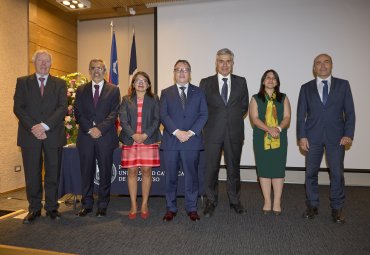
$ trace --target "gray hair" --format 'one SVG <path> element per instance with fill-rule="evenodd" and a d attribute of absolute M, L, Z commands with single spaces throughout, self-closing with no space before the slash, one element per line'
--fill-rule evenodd
<path fill-rule="evenodd" d="M 217 57 L 221 55 L 230 55 L 232 57 L 232 61 L 234 58 L 234 54 L 231 50 L 227 48 L 223 48 L 223 49 L 218 50 L 216 55 Z"/>
<path fill-rule="evenodd" d="M 106 65 L 103 59 L 99 59 L 95 58 L 96 59 L 91 59 L 89 65 L 89 70 L 93 62 L 94 63 L 98 63 L 96 62 L 102 63 L 104 71 L 105 73 L 106 69 Z"/>
<path fill-rule="evenodd" d="M 52 55 L 45 49 L 40 49 L 38 50 L 33 54 L 32 59 L 32 61 L 34 64 L 39 54 L 46 54 L 50 57 L 51 63 L 52 61 Z"/>

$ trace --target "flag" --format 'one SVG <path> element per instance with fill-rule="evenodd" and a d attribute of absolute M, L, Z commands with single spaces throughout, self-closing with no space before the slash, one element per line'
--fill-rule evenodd
<path fill-rule="evenodd" d="M 113 30 L 112 37 L 111 54 L 110 63 L 109 82 L 118 86 L 119 82 L 118 67 L 117 51 L 116 44 L 115 32 Z"/>
<path fill-rule="evenodd" d="M 129 71 L 129 75 L 133 75 L 136 69 L 137 69 L 137 65 L 136 50 L 135 33 L 135 31 L 133 31 L 133 36 L 131 48 L 130 60 Z"/>

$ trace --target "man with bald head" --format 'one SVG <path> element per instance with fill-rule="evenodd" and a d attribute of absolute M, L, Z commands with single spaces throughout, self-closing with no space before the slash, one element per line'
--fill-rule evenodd
<path fill-rule="evenodd" d="M 335 223 L 344 223 L 345 219 L 343 209 L 345 197 L 344 188 L 344 164 L 345 146 L 350 146 L 354 137 L 355 125 L 355 109 L 349 82 L 332 76 L 332 69 L 333 65 L 332 58 L 327 54 L 320 54 L 314 59 L 313 68 L 313 72 L 316 77 L 306 84 L 302 85 L 299 96 L 297 112 L 297 137 L 300 149 L 305 153 L 306 159 L 306 172 L 305 176 L 306 196 L 306 202 L 307 208 L 302 216 L 307 219 L 313 219 L 318 213 L 319 202 L 318 185 L 318 174 L 323 155 L 325 151 L 328 166 L 330 170 L 330 205 L 332 209 L 332 218 Z"/>

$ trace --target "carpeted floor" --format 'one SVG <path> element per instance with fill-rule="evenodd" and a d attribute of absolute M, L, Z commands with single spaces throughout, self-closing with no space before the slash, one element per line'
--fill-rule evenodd
<path fill-rule="evenodd" d="M 257 183 L 242 183 L 242 201 L 248 211 L 247 215 L 241 216 L 230 210 L 225 189 L 225 182 L 220 183 L 220 200 L 214 216 L 210 219 L 202 217 L 200 221 L 195 223 L 190 221 L 182 209 L 173 222 L 166 223 L 162 222 L 162 217 L 165 212 L 165 199 L 161 197 L 151 197 L 150 202 L 151 217 L 145 221 L 140 218 L 130 221 L 127 216 L 129 208 L 129 197 L 112 196 L 107 218 L 97 218 L 92 214 L 84 218 L 77 217 L 71 205 L 62 204 L 60 209 L 63 213 L 61 221 L 52 221 L 44 216 L 31 225 L 23 225 L 22 220 L 13 218 L 0 221 L 0 244 L 10 245 L 64 252 L 84 254 L 236 254 L 370 254 L 370 187 L 346 187 L 346 205 L 345 209 L 347 221 L 344 225 L 336 224 L 331 221 L 328 197 L 329 186 L 320 186 L 321 204 L 318 217 L 313 220 L 305 220 L 301 216 L 305 208 L 304 203 L 304 189 L 303 185 L 286 184 L 283 193 L 283 214 L 279 216 L 269 215 L 265 216 L 261 213 L 262 197 Z M 178 198 L 178 207 L 183 209 L 183 198 Z"/>

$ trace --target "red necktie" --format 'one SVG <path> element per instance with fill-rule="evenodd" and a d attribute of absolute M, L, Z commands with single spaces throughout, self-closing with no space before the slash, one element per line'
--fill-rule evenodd
<path fill-rule="evenodd" d="M 44 86 L 45 88 L 44 82 L 45 78 L 41 77 L 39 79 L 41 84 L 40 85 L 40 90 L 41 96 L 43 96 L 44 90 Z"/>

